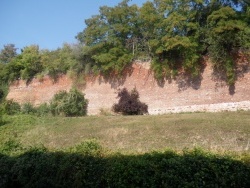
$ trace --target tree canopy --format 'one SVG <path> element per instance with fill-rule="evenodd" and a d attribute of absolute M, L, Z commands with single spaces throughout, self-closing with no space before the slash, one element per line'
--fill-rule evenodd
<path fill-rule="evenodd" d="M 64 44 L 62 47 L 55 50 L 41 50 L 38 45 L 33 45 L 27 46 L 22 49 L 20 54 L 16 54 L 14 58 L 13 56 L 8 63 L 0 63 L 0 79 L 2 83 L 7 83 L 14 80 L 20 79 L 20 78 L 28 81 L 35 77 L 41 77 L 45 75 L 48 75 L 54 79 L 56 79 L 58 75 L 62 74 L 66 74 L 68 70 L 73 69 L 77 63 L 81 63 L 79 56 L 76 51 L 79 47 L 72 45 L 68 44 Z"/>
<path fill-rule="evenodd" d="M 54 78 L 69 71 L 73 72 L 77 75 L 81 74 L 96 73 L 105 75 L 116 74 L 121 74 L 125 67 L 130 65 L 135 60 L 151 60 L 151 67 L 157 80 L 171 79 L 183 72 L 188 74 L 192 77 L 200 76 L 202 64 L 201 59 L 203 56 L 207 56 L 211 59 L 214 70 L 225 75 L 225 80 L 229 85 L 233 85 L 237 79 L 235 59 L 238 53 L 249 53 L 250 43 L 250 9 L 248 0 L 154 0 L 145 2 L 140 8 L 136 5 L 131 5 L 128 0 L 124 0 L 114 7 L 104 6 L 100 7 L 98 14 L 91 17 L 85 21 L 86 26 L 84 30 L 78 33 L 76 37 L 80 43 L 76 45 L 64 44 L 62 47 L 55 50 L 40 50 L 38 45 L 34 45 L 28 46 L 21 50 L 21 54 L 17 54 L 15 46 L 11 44 L 4 46 L 0 53 L 0 81 L 7 82 L 20 78 L 28 80 L 38 76 L 48 75 Z"/>
<path fill-rule="evenodd" d="M 91 58 L 93 69 L 98 70 L 103 73 L 111 71 L 120 71 L 134 59 L 139 59 L 145 57 L 152 59 L 152 68 L 155 72 L 156 78 L 161 79 L 167 78 L 177 74 L 181 70 L 189 73 L 194 76 L 198 76 L 200 72 L 199 60 L 202 55 L 209 55 L 214 63 L 214 68 L 226 71 L 228 84 L 234 84 L 235 80 L 235 75 L 233 61 L 233 53 L 242 49 L 249 49 L 249 14 L 248 1 L 234 0 L 218 0 L 220 1 L 208 0 L 155 0 L 151 2 L 146 2 L 140 7 L 128 4 L 128 0 L 124 0 L 115 7 L 109 7 L 105 6 L 100 8 L 99 15 L 94 16 L 86 20 L 86 28 L 76 36 L 79 41 L 88 47 L 88 53 Z"/>
<path fill-rule="evenodd" d="M 13 44 L 6 44 L 8 45 L 4 45 L 4 47 L 0 52 L 0 63 L 9 63 L 17 54 L 16 50 L 18 49 L 14 47 L 16 46 Z"/>

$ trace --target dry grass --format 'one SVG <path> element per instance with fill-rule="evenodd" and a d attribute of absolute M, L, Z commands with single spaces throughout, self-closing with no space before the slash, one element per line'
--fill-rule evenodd
<path fill-rule="evenodd" d="M 5 117 L 7 123 L 0 127 L 0 144 L 10 139 L 18 140 L 25 146 L 43 145 L 51 149 L 69 147 L 88 139 L 97 139 L 105 148 L 116 151 L 125 152 L 144 152 L 169 148 L 179 150 L 186 148 L 201 147 L 208 150 L 225 151 L 250 152 L 250 112 L 224 112 L 222 113 L 201 113 L 179 114 L 173 114 L 154 116 L 92 116 L 77 118 L 51 117 L 39 117 L 19 115 L 10 117 Z"/>

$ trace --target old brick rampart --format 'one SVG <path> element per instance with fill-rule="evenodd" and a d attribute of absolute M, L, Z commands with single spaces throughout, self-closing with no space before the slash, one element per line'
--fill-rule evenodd
<path fill-rule="evenodd" d="M 117 89 L 125 87 L 129 90 L 136 87 L 140 94 L 140 100 L 148 104 L 150 114 L 157 114 L 181 112 L 206 111 L 239 110 L 241 109 L 246 110 L 250 110 L 250 69 L 245 67 L 243 72 L 239 73 L 237 81 L 234 87 L 230 87 L 222 81 L 216 80 L 211 67 L 209 64 L 206 65 L 200 78 L 193 80 L 183 75 L 171 80 L 166 80 L 160 83 L 155 80 L 149 63 L 135 62 L 126 72 L 121 78 L 117 79 L 118 77 L 106 79 L 100 76 L 92 77 L 90 76 L 86 78 L 86 84 L 80 88 L 86 95 L 86 97 L 89 101 L 88 114 L 98 114 L 101 108 L 106 109 L 110 109 L 113 104 L 117 101 Z M 24 80 L 15 81 L 10 87 L 7 99 L 13 99 L 20 103 L 30 102 L 36 105 L 47 102 L 52 98 L 54 94 L 61 90 L 68 90 L 72 87 L 73 83 L 71 79 L 65 75 L 58 77 L 57 83 L 48 77 L 44 77 L 42 81 L 34 78 L 28 85 Z"/>

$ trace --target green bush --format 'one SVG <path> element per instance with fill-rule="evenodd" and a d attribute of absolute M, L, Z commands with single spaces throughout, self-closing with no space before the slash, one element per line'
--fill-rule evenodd
<path fill-rule="evenodd" d="M 43 116 L 49 114 L 50 114 L 50 106 L 46 103 L 44 103 L 40 105 L 36 108 L 36 114 L 39 116 Z"/>
<path fill-rule="evenodd" d="M 1 106 L 0 107 L 0 127 L 3 123 L 3 112 Z"/>
<path fill-rule="evenodd" d="M 11 99 L 12 100 L 8 100 L 4 101 L 3 106 L 2 104 L 3 108 L 3 113 L 10 115 L 16 114 L 20 112 L 21 108 L 21 106 L 16 102 Z"/>
<path fill-rule="evenodd" d="M 80 144 L 71 151 L 61 151 L 51 152 L 44 148 L 32 148 L 23 153 L 13 157 L 6 154 L 10 151 L 16 151 L 20 146 L 14 142 L 10 141 L 4 146 L 6 153 L 0 153 L 0 187 L 171 187 L 230 187 L 235 187 L 246 188 L 250 186 L 250 166 L 243 161 L 237 160 L 229 156 L 217 155 L 199 150 L 187 151 L 181 154 L 172 151 L 158 152 L 154 152 L 138 155 L 125 155 L 118 153 L 106 153 L 102 150 L 94 143 L 90 141 Z"/>
<path fill-rule="evenodd" d="M 36 108 L 30 103 L 24 103 L 21 108 L 21 112 L 24 114 L 35 114 L 36 112 Z"/>
<path fill-rule="evenodd" d="M 0 85 L 0 103 L 3 102 L 8 92 L 8 88 L 9 88 L 8 84 L 4 84 Z"/>
<path fill-rule="evenodd" d="M 11 139 L 9 139 L 9 140 L 0 145 L 0 153 L 5 154 L 13 155 L 14 154 L 21 152 L 23 148 L 19 142 L 15 140 Z"/>
<path fill-rule="evenodd" d="M 96 140 L 92 139 L 93 140 L 87 140 L 77 145 L 72 148 L 70 148 L 70 152 L 76 153 L 80 153 L 86 155 L 92 155 L 96 156 L 100 155 L 102 151 L 102 147 Z"/>
<path fill-rule="evenodd" d="M 55 115 L 74 116 L 83 116 L 87 114 L 88 99 L 85 99 L 84 94 L 83 94 L 76 89 L 72 89 L 68 92 L 64 91 L 61 91 L 54 96 L 50 104 L 52 114 Z"/>
<path fill-rule="evenodd" d="M 64 100 L 67 96 L 67 92 L 65 91 L 59 91 L 57 94 L 56 93 L 50 103 L 50 109 L 52 114 L 55 115 L 60 115 L 60 113 L 62 113 L 63 106 L 63 102 Z"/>
<path fill-rule="evenodd" d="M 4 97 L 4 92 L 2 88 L 0 88 L 0 102 Z"/>

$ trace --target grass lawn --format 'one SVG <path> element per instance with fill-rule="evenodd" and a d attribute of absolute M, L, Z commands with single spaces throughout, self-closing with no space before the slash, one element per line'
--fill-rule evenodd
<path fill-rule="evenodd" d="M 195 113 L 173 114 L 150 116 L 92 116 L 72 118 L 47 116 L 43 117 L 38 117 L 30 115 L 26 115 L 4 116 L 5 124 L 0 127 L 0 145 L 10 140 L 16 141 L 20 142 L 23 146 L 38 146 L 43 145 L 50 149 L 60 149 L 67 148 L 89 139 L 96 139 L 103 147 L 113 151 L 142 153 L 169 148 L 177 150 L 181 150 L 185 148 L 201 147 L 208 150 L 215 151 L 225 151 L 250 152 L 250 112 L 240 111 L 238 112 L 204 113 Z"/>

